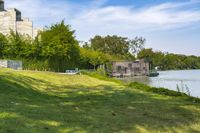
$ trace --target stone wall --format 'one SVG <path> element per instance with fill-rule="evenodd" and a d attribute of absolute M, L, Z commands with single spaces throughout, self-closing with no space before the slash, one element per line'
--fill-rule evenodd
<path fill-rule="evenodd" d="M 23 61 L 6 60 L 0 60 L 0 68 L 10 68 L 18 70 L 22 70 L 23 69 L 22 62 Z"/>

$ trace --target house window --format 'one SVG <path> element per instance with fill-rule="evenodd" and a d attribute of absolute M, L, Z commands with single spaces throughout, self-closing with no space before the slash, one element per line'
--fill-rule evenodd
<path fill-rule="evenodd" d="M 16 9 L 15 8 L 16 14 L 16 21 L 22 21 L 21 16 L 21 12 Z"/>
<path fill-rule="evenodd" d="M 125 73 L 127 73 L 128 68 L 125 68 Z"/>
<path fill-rule="evenodd" d="M 0 11 L 4 11 L 4 1 L 0 1 Z"/>
<path fill-rule="evenodd" d="M 136 72 L 139 72 L 141 70 L 138 68 L 134 68 L 135 73 Z"/>
<path fill-rule="evenodd" d="M 120 72 L 121 72 L 122 68 L 121 66 L 117 66 L 117 71 Z"/>

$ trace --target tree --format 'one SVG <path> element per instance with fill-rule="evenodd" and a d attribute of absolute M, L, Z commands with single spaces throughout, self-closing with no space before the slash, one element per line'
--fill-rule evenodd
<path fill-rule="evenodd" d="M 4 51 L 4 48 L 7 43 L 6 35 L 5 37 L 4 35 L 0 33 L 0 57 L 2 58 L 4 54 L 3 49 Z"/>
<path fill-rule="evenodd" d="M 142 49 L 138 54 L 138 58 L 144 58 L 152 62 L 152 67 L 160 66 L 158 67 L 162 70 L 172 70 L 193 69 L 199 69 L 200 67 L 200 57 L 194 56 L 178 55 L 179 54 L 166 53 L 159 51 L 154 51 L 151 49 Z"/>
<path fill-rule="evenodd" d="M 137 55 L 143 48 L 144 50 L 144 45 L 146 41 L 147 40 L 141 37 L 135 37 L 135 39 L 129 41 L 129 50 L 132 55 Z"/>
<path fill-rule="evenodd" d="M 123 55 L 123 56 L 127 54 L 128 54 L 129 50 L 129 42 L 127 38 L 120 37 L 115 35 L 113 36 L 109 36 L 109 35 L 105 37 L 97 36 L 96 36 L 90 40 L 90 46 L 92 50 L 101 51 L 99 52 L 104 52 L 111 55 Z"/>
<path fill-rule="evenodd" d="M 29 56 L 28 55 L 30 51 L 29 48 L 33 45 L 31 45 L 32 43 L 31 38 L 28 36 L 24 36 L 17 33 L 13 31 L 12 32 L 11 30 L 10 35 L 7 36 L 7 42 L 4 46 L 4 51 L 3 49 L 4 56 L 8 58 L 12 58 L 16 59 L 21 58 L 25 56 Z"/>
<path fill-rule="evenodd" d="M 150 61 L 153 59 L 154 53 L 152 49 L 151 48 L 149 49 L 143 49 L 139 52 L 137 56 L 139 59 L 143 59 L 143 58 Z"/>
<path fill-rule="evenodd" d="M 71 30 L 70 26 L 69 25 L 65 25 L 64 21 L 60 22 L 62 23 L 58 23 L 50 27 L 46 27 L 46 29 L 42 32 L 40 34 L 41 42 L 40 40 L 41 46 L 41 52 L 40 56 L 41 56 L 53 61 L 54 62 L 58 62 L 58 65 L 59 63 L 62 71 L 67 68 L 65 67 L 67 66 L 71 68 L 77 67 L 80 58 L 80 54 L 78 42 L 75 38 L 74 33 L 76 31 Z"/>
<path fill-rule="evenodd" d="M 86 44 L 82 46 L 86 48 L 90 48 L 93 50 L 103 52 L 112 55 L 116 56 L 121 59 L 131 60 L 135 59 L 135 55 L 143 48 L 144 48 L 144 44 L 146 40 L 144 38 L 140 37 L 141 38 L 137 37 L 135 39 L 131 40 L 125 37 L 115 36 L 117 35 L 109 36 L 109 35 L 104 37 L 100 36 L 96 35 L 98 36 L 96 36 L 90 40 L 90 43 L 86 43 Z"/>

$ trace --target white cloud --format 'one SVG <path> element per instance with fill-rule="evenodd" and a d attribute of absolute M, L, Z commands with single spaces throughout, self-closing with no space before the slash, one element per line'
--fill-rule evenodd
<path fill-rule="evenodd" d="M 195 5 L 199 5 L 200 1 L 198 0 L 192 0 L 188 2 L 170 3 L 164 3 L 159 5 L 155 5 L 150 7 L 140 8 L 135 8 L 132 6 L 105 6 L 104 3 L 108 0 L 96 0 L 86 5 L 72 3 L 68 1 L 64 1 L 60 2 L 56 1 L 38 0 L 22 0 L 18 1 L 10 0 L 6 0 L 7 7 L 16 7 L 20 9 L 24 15 L 29 17 L 34 20 L 37 25 L 49 25 L 59 21 L 65 19 L 67 23 L 71 23 L 72 27 L 76 29 L 78 38 L 85 40 L 96 34 L 100 34 L 104 35 L 109 34 L 122 34 L 140 31 L 143 30 L 149 31 L 154 30 L 165 30 L 174 29 L 187 26 L 191 26 L 195 23 L 200 23 L 200 9 Z"/>

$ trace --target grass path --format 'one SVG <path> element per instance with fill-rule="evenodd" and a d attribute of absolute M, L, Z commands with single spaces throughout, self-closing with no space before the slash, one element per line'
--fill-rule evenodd
<path fill-rule="evenodd" d="M 131 133 L 136 132 L 148 133 L 153 132 L 157 133 L 170 132 L 178 132 L 182 133 L 186 132 L 191 133 L 200 132 L 200 104 L 191 103 L 180 98 L 169 97 L 128 88 L 114 82 L 104 81 L 84 75 L 78 75 L 72 76 L 55 74 L 55 73 L 44 72 L 16 71 L 5 69 L 0 69 L 0 132 L 5 133 L 41 133 L 45 132 L 49 133 L 66 132 L 72 133 L 76 132 L 91 133 Z"/>

